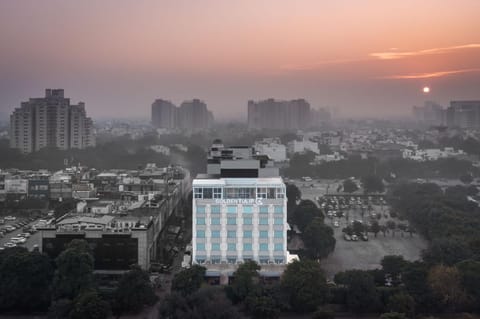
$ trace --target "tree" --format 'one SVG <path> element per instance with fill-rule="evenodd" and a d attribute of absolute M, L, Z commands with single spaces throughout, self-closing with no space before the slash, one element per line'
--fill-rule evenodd
<path fill-rule="evenodd" d="M 352 225 L 353 231 L 356 235 L 361 235 L 365 230 L 365 226 L 359 221 L 355 220 Z"/>
<path fill-rule="evenodd" d="M 94 291 L 84 291 L 79 295 L 74 300 L 72 309 L 69 316 L 70 319 L 82 319 L 86 318 L 93 319 L 104 319 L 108 317 L 110 313 L 110 307 L 108 303 L 101 299 L 99 295 Z"/>
<path fill-rule="evenodd" d="M 389 313 L 385 313 L 380 316 L 380 319 L 407 319 L 407 316 L 405 314 L 396 312 L 387 312 Z"/>
<path fill-rule="evenodd" d="M 415 302 L 413 298 L 408 294 L 404 292 L 400 292 L 392 296 L 388 300 L 387 309 L 391 312 L 395 312 L 403 314 L 409 318 L 413 318 L 415 313 Z"/>
<path fill-rule="evenodd" d="M 317 217 L 323 219 L 324 217 L 322 213 L 315 203 L 310 200 L 302 200 L 297 207 L 294 214 L 292 222 L 298 226 L 301 231 L 304 231 L 307 225 L 311 223 L 313 219 Z"/>
<path fill-rule="evenodd" d="M 247 301 L 249 313 L 251 314 L 253 318 L 260 319 L 274 319 L 279 317 L 280 313 L 280 308 L 277 303 L 277 302 L 273 297 L 269 295 L 264 294 L 260 296 L 255 296 L 251 295 L 247 297 Z"/>
<path fill-rule="evenodd" d="M 201 286 L 204 282 L 205 272 L 206 272 L 206 268 L 199 265 L 193 265 L 191 268 L 182 270 L 181 272 L 177 273 L 173 279 L 172 284 L 172 290 L 178 292 L 183 295 L 191 294 L 197 291 Z"/>
<path fill-rule="evenodd" d="M 287 296 L 290 305 L 295 312 L 310 312 L 315 310 L 320 305 L 326 302 L 328 294 L 328 289 L 325 277 L 321 269 L 319 264 L 311 260 L 306 259 L 299 261 L 293 261 L 292 263 L 288 264 L 281 279 L 281 285 Z"/>
<path fill-rule="evenodd" d="M 335 312 L 334 310 L 329 308 L 330 307 L 321 307 L 313 314 L 312 319 L 334 319 L 335 317 Z"/>
<path fill-rule="evenodd" d="M 133 268 L 122 276 L 114 295 L 114 312 L 118 314 L 127 313 L 137 313 L 142 309 L 144 305 L 150 305 L 155 302 L 157 298 L 149 278 L 149 274 L 138 266 L 134 266 Z"/>
<path fill-rule="evenodd" d="M 471 174 L 464 174 L 459 177 L 460 181 L 465 184 L 469 184 L 473 182 L 473 176 L 472 178 Z"/>
<path fill-rule="evenodd" d="M 286 184 L 287 207 L 287 214 L 288 220 L 294 220 L 293 216 L 295 212 L 296 206 L 297 208 L 297 203 L 301 198 L 301 192 L 298 187 L 294 184 L 293 184 L 287 183 L 289 184 Z"/>
<path fill-rule="evenodd" d="M 363 188 L 364 188 L 365 193 L 374 193 L 374 192 L 378 193 L 382 193 L 385 191 L 385 187 L 381 178 L 375 175 L 368 175 L 361 178 Z"/>
<path fill-rule="evenodd" d="M 434 294 L 428 282 L 428 274 L 429 268 L 424 262 L 415 261 L 417 262 L 406 262 L 402 274 L 402 282 L 404 283 L 406 292 L 415 300 L 416 312 L 427 313 L 433 311 L 438 311 L 439 305 L 439 301 Z"/>
<path fill-rule="evenodd" d="M 347 193 L 351 193 L 354 192 L 358 190 L 358 186 L 357 185 L 354 181 L 350 179 L 347 179 L 343 181 L 343 191 Z"/>
<path fill-rule="evenodd" d="M 373 234 L 374 232 L 374 234 L 375 239 L 380 231 L 380 226 L 378 222 L 378 220 L 377 222 L 376 220 L 372 222 L 370 230 Z"/>
<path fill-rule="evenodd" d="M 29 252 L 23 248 L 13 248 L 0 253 L 0 311 L 17 311 L 21 312 L 44 311 L 48 308 L 50 301 L 49 287 L 52 279 L 54 270 L 51 260 L 45 255 L 35 252 Z"/>
<path fill-rule="evenodd" d="M 396 223 L 392 220 L 388 220 L 386 224 L 386 225 L 392 232 L 392 237 L 394 237 L 395 233 Z"/>
<path fill-rule="evenodd" d="M 368 272 L 359 270 L 350 270 L 352 271 L 347 271 L 342 275 L 338 274 L 334 277 L 337 279 L 337 275 L 343 276 L 343 280 L 347 287 L 347 307 L 352 311 L 356 313 L 361 313 L 376 310 L 379 304 L 379 297 L 375 285 L 374 279 Z"/>
<path fill-rule="evenodd" d="M 425 261 L 430 264 L 438 264 L 453 265 L 461 261 L 469 259 L 472 255 L 471 251 L 467 244 L 464 241 L 456 239 L 448 238 L 440 239 L 440 238 L 432 241 L 429 246 L 426 250 L 422 252 L 422 256 Z"/>
<path fill-rule="evenodd" d="M 307 249 L 308 254 L 315 259 L 319 259 L 324 258 L 334 251 L 336 242 L 332 228 L 324 224 L 322 219 L 315 218 L 306 228 L 302 235 L 302 238 Z"/>
<path fill-rule="evenodd" d="M 390 274 L 393 278 L 397 280 L 399 277 L 405 265 L 405 261 L 402 255 L 387 255 L 381 260 L 381 264 L 383 269 L 385 273 Z"/>
<path fill-rule="evenodd" d="M 54 299 L 60 299 L 65 298 L 73 300 L 80 292 L 91 289 L 94 285 L 93 273 L 94 261 L 86 242 L 82 240 L 73 240 L 61 254 L 55 260 L 57 267 L 53 282 L 53 293 Z"/>
<path fill-rule="evenodd" d="M 234 277 L 234 282 L 229 286 L 227 291 L 229 296 L 234 303 L 242 302 L 250 295 L 256 295 L 259 293 L 260 287 L 258 283 L 259 281 L 259 277 L 258 270 L 260 270 L 260 266 L 254 261 L 247 261 L 239 266 L 233 275 Z"/>
<path fill-rule="evenodd" d="M 444 305 L 445 305 L 453 311 L 460 305 L 466 301 L 466 294 L 461 282 L 462 279 L 460 273 L 457 268 L 442 265 L 438 265 L 431 268 L 428 275 L 428 282 L 434 293 L 440 297 Z"/>
<path fill-rule="evenodd" d="M 455 265 L 461 276 L 462 285 L 465 289 L 470 303 L 475 306 L 475 309 L 480 309 L 480 261 L 466 260 Z"/>

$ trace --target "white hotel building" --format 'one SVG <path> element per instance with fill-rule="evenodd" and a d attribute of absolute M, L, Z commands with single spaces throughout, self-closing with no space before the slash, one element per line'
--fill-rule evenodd
<path fill-rule="evenodd" d="M 211 148 L 208 167 L 208 174 L 198 176 L 193 182 L 193 204 L 192 263 L 204 265 L 207 269 L 207 275 L 214 275 L 231 274 L 239 263 L 249 260 L 255 260 L 273 276 L 279 274 L 284 270 L 274 266 L 283 266 L 288 262 L 289 256 L 287 249 L 287 208 L 286 187 L 277 171 L 267 157 L 254 155 L 252 148 L 239 147 L 225 148 L 218 139 Z"/>

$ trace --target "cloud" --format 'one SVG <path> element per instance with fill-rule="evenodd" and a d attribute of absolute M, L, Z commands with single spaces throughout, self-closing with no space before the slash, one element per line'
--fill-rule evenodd
<path fill-rule="evenodd" d="M 480 68 L 474 68 L 470 69 L 461 69 L 457 70 L 441 71 L 425 73 L 419 73 L 403 75 L 394 75 L 381 77 L 379 78 L 386 79 L 415 79 L 434 78 L 452 75 L 459 74 L 467 73 L 480 72 Z"/>
<path fill-rule="evenodd" d="M 345 64 L 366 61 L 371 60 L 371 58 L 356 58 L 352 59 L 340 59 L 326 60 L 313 63 L 309 64 L 288 64 L 280 66 L 281 71 L 282 70 L 291 71 L 303 71 L 315 69 L 322 67 L 322 66 L 335 65 Z"/>
<path fill-rule="evenodd" d="M 382 60 L 389 60 L 405 58 L 415 56 L 427 55 L 436 54 L 441 54 L 459 50 L 470 49 L 475 49 L 480 48 L 480 44 L 476 43 L 461 45 L 455 46 L 435 48 L 413 51 L 407 51 L 399 52 L 394 49 L 394 52 L 390 51 L 373 53 L 369 54 L 371 57 Z"/>

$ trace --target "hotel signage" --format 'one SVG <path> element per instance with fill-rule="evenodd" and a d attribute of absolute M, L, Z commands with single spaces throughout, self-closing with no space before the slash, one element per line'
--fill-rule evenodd
<path fill-rule="evenodd" d="M 260 199 L 215 199 L 215 203 L 218 204 L 240 204 L 247 205 L 249 204 L 254 205 L 252 204 L 259 205 L 263 205 L 263 201 L 260 197 Z"/>

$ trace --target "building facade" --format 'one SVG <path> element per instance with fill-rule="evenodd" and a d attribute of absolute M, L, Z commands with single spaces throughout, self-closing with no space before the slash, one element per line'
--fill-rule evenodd
<path fill-rule="evenodd" d="M 447 125 L 452 127 L 469 128 L 480 128 L 480 100 L 472 100 L 470 101 L 451 101 L 450 106 L 447 110 Z"/>
<path fill-rule="evenodd" d="M 296 129 L 303 129 L 310 126 L 312 123 L 310 104 L 303 99 L 300 99 L 288 101 L 279 101 L 272 99 L 262 100 L 257 102 L 253 101 L 248 101 L 248 127 L 251 129 L 279 129 L 283 130 Z"/>
<path fill-rule="evenodd" d="M 158 99 L 152 104 L 152 125 L 157 128 L 175 129 L 176 125 L 176 119 L 177 107 L 171 102 L 166 100 Z"/>
<path fill-rule="evenodd" d="M 95 145 L 95 140 L 92 120 L 86 116 L 85 105 L 81 102 L 77 105 L 70 105 L 70 99 L 64 97 L 64 89 L 46 89 L 45 97 L 41 98 L 31 98 L 29 101 L 21 103 L 21 107 L 15 109 L 10 118 L 10 146 L 19 150 L 24 153 L 30 153 L 48 147 L 55 147 L 64 150 L 72 148 L 76 148 L 81 149 Z"/>
<path fill-rule="evenodd" d="M 189 131 L 193 131 L 206 129 L 212 126 L 214 120 L 213 113 L 208 110 L 206 103 L 198 99 L 183 102 L 180 107 L 176 107 L 172 102 L 160 99 L 157 99 L 152 105 L 152 125 L 157 128 L 170 129 L 180 129 Z"/>

